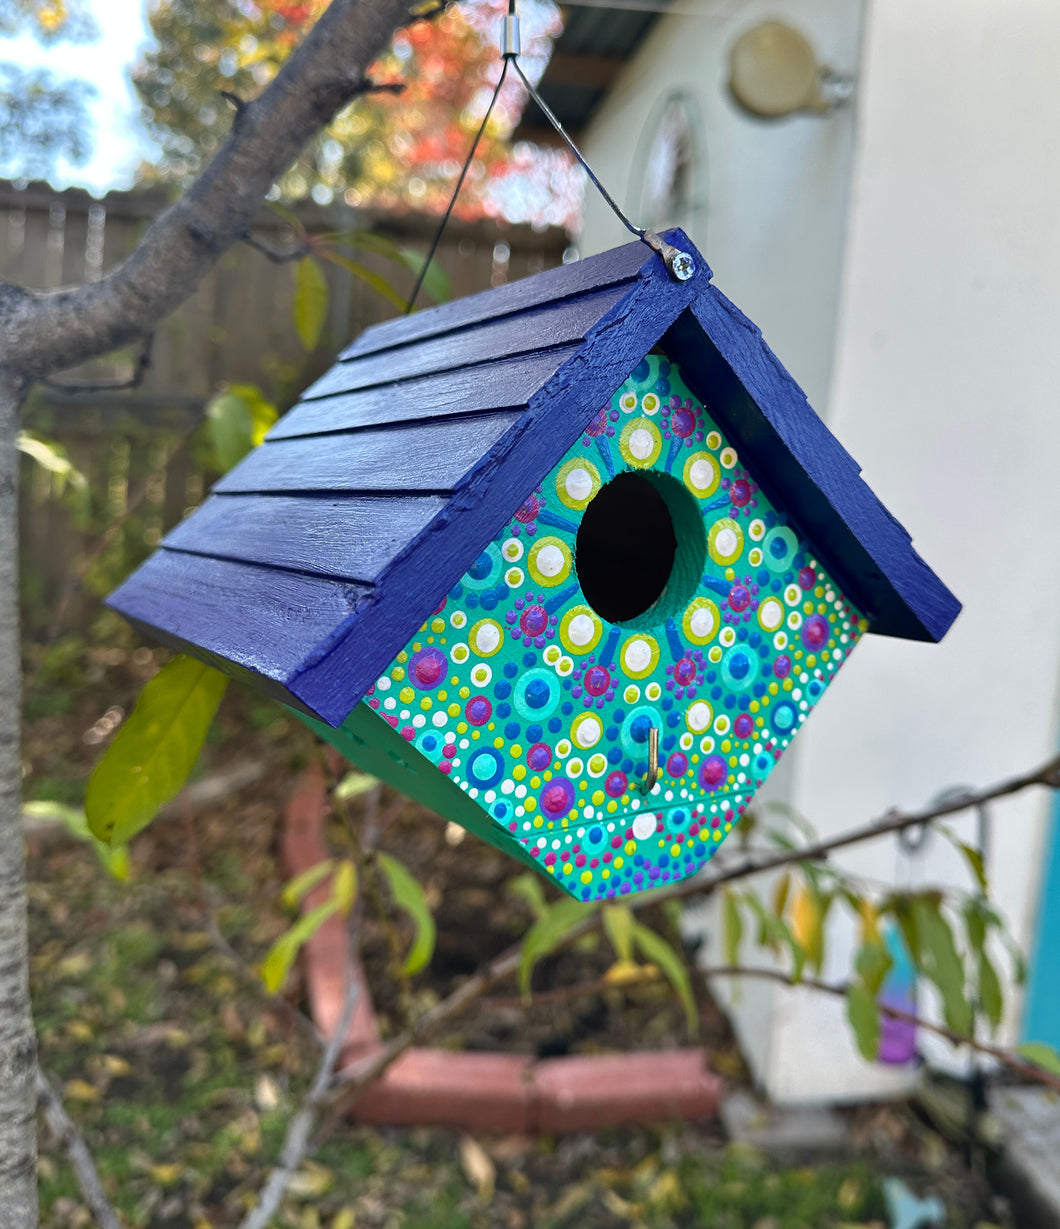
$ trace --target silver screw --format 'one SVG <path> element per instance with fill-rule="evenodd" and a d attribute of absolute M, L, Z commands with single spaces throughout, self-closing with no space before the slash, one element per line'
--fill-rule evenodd
<path fill-rule="evenodd" d="M 695 262 L 689 254 L 678 250 L 673 254 L 668 263 L 671 274 L 679 281 L 687 281 L 692 277 L 696 270 Z"/>

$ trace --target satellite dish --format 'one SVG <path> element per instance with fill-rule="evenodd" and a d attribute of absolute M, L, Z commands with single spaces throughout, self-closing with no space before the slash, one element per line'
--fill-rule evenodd
<path fill-rule="evenodd" d="M 852 82 L 818 64 L 816 53 L 808 39 L 796 29 L 780 21 L 770 20 L 758 24 L 742 35 L 732 47 L 729 58 L 731 93 L 738 104 L 757 117 L 775 119 L 801 112 L 823 113 L 848 100 L 852 92 Z"/>

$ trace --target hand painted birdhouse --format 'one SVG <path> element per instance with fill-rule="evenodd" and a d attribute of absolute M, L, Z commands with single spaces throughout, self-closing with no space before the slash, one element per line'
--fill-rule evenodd
<path fill-rule="evenodd" d="M 865 631 L 920 640 L 940 640 L 959 611 L 958 602 L 925 564 L 751 324 L 711 283 L 709 269 L 681 231 L 666 236 L 695 262 L 687 281 L 674 278 L 661 258 L 641 242 L 368 330 L 110 599 L 111 606 L 160 639 L 244 678 L 293 707 L 354 762 L 541 871 L 582 900 L 613 896 L 684 878 L 703 866 L 761 786 Z"/>

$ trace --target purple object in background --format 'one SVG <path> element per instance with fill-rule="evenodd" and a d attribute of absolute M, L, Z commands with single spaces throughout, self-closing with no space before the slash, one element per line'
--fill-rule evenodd
<path fill-rule="evenodd" d="M 897 927 L 888 925 L 884 934 L 884 942 L 893 961 L 877 1000 L 880 1005 L 912 1014 L 916 1013 L 916 993 L 915 972 L 903 939 Z M 877 1060 L 890 1065 L 906 1065 L 916 1058 L 916 1028 L 913 1023 L 880 1013 L 880 1037 Z"/>

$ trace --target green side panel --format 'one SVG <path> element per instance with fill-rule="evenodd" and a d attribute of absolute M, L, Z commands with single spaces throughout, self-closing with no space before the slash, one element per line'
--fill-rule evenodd
<path fill-rule="evenodd" d="M 490 816 L 448 777 L 442 774 L 388 724 L 383 721 L 363 702 L 356 706 L 342 726 L 336 729 L 297 709 L 291 711 L 358 768 L 387 783 L 438 814 L 459 824 L 470 832 L 504 852 L 540 870 L 540 866 L 519 841 L 493 821 Z"/>
<path fill-rule="evenodd" d="M 606 898 L 683 879 L 701 869 L 769 775 L 864 630 L 865 622 L 817 559 L 798 527 L 797 510 L 774 506 L 667 358 L 646 357 L 561 462 L 545 477 L 376 683 L 353 715 L 351 759 L 502 848 L 514 849 L 578 899 Z M 650 729 L 659 730 L 661 778 L 645 797 Z M 364 749 L 382 745 L 386 750 L 370 764 Z M 378 738 L 367 733 L 373 720 L 387 729 Z"/>

